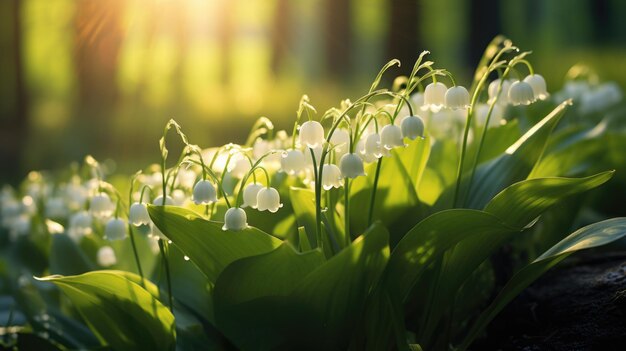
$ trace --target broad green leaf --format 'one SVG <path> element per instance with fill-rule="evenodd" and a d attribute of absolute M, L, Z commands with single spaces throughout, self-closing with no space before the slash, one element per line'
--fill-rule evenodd
<path fill-rule="evenodd" d="M 530 173 L 542 154 L 550 134 L 561 118 L 569 105 L 571 105 L 571 101 L 566 101 L 556 108 L 507 149 L 503 155 L 477 169 L 468 197 L 465 202 L 469 208 L 482 208 L 499 192 L 515 182 L 525 179 Z"/>
<path fill-rule="evenodd" d="M 296 220 L 299 227 L 303 226 L 310 244 L 314 243 L 317 248 L 315 210 L 315 194 L 311 189 L 291 187 L 290 190 L 290 198 Z M 322 226 L 322 238 L 324 253 L 327 257 L 332 256 L 331 243 L 322 223 L 319 224 Z M 338 238 L 339 242 L 343 242 L 343 237 Z"/>
<path fill-rule="evenodd" d="M 463 350 L 468 348 L 471 343 L 496 315 L 514 298 L 524 289 L 546 272 L 571 254 L 579 250 L 601 246 L 612 242 L 626 236 L 626 218 L 621 217 L 607 220 L 589 225 L 576 231 L 555 245 L 534 261 L 514 275 L 490 305 L 482 313 L 476 321 L 459 348 Z"/>
<path fill-rule="evenodd" d="M 389 291 L 395 295 L 399 301 L 404 301 L 410 291 L 430 264 L 447 250 L 463 240 L 478 235 L 503 235 L 515 230 L 503 223 L 500 219 L 493 215 L 482 211 L 466 209 L 454 209 L 435 213 L 420 222 L 404 236 L 392 253 L 389 262 L 386 273 Z"/>
<path fill-rule="evenodd" d="M 416 192 L 412 178 L 398 154 L 400 151 L 393 149 L 391 157 L 383 157 L 374 206 L 373 221 L 380 220 L 390 231 L 390 244 L 392 248 L 410 228 L 418 222 L 424 211 Z M 367 230 L 370 199 L 376 171 L 377 161 L 366 166 L 367 176 L 355 178 L 352 182 L 350 191 L 351 195 L 351 231 L 356 234 Z M 422 158 L 426 158 L 428 150 L 424 141 L 413 141 L 415 147 L 409 149 L 407 153 L 403 153 L 406 164 L 411 166 L 416 173 L 415 177 L 419 178 L 423 169 Z M 411 161 L 407 159 L 413 157 L 417 160 Z"/>
<path fill-rule="evenodd" d="M 93 264 L 80 249 L 71 238 L 64 234 L 52 234 L 50 242 L 50 264 L 49 268 L 50 274 L 75 275 L 84 273 L 92 270 L 95 268 Z"/>
<path fill-rule="evenodd" d="M 389 257 L 388 232 L 380 223 L 374 223 L 365 234 L 356 239 L 348 248 L 344 249 L 306 277 L 291 294 L 290 298 L 297 302 L 298 313 L 307 325 L 302 327 L 303 340 L 320 345 L 317 349 L 346 349 L 351 334 L 364 311 L 366 300 L 370 291 L 378 281 Z"/>
<path fill-rule="evenodd" d="M 383 269 L 388 256 L 388 234 L 382 226 L 374 225 L 367 233 L 355 240 L 352 244 L 321 265 L 322 254 L 315 250 L 300 254 L 286 244 L 272 253 L 246 258 L 235 262 L 222 273 L 216 285 L 215 298 L 224 302 L 216 302 L 218 325 L 240 349 L 295 349 L 303 347 L 317 349 L 344 349 L 365 307 L 365 300 Z"/>
<path fill-rule="evenodd" d="M 325 260 L 324 255 L 317 249 L 302 253 L 297 252 L 290 243 L 285 243 L 269 253 L 243 258 L 232 263 L 222 272 L 215 285 L 214 294 L 218 307 L 238 304 L 265 296 L 286 296 L 311 272 L 324 264 Z"/>
<path fill-rule="evenodd" d="M 560 105 L 538 123 L 529 130 L 500 156 L 478 167 L 469 192 L 468 188 L 470 175 L 465 172 L 461 185 L 460 198 L 466 207 L 473 208 L 482 208 L 498 193 L 513 183 L 526 179 L 541 156 L 550 135 L 571 102 L 567 101 Z M 455 184 L 453 184 L 439 199 L 435 207 L 439 209 L 446 208 L 452 205 L 452 201 Z"/>
<path fill-rule="evenodd" d="M 495 215 L 512 227 L 521 228 L 526 226 L 543 212 L 563 198 L 583 192 L 594 188 L 603 184 L 611 178 L 614 172 L 608 171 L 584 178 L 538 178 L 521 181 L 512 185 L 505 189 L 493 198 L 487 205 L 484 210 Z"/>
<path fill-rule="evenodd" d="M 292 187 L 289 192 L 294 214 L 299 227 L 303 227 L 308 237 L 308 241 L 316 247 L 318 246 L 316 242 L 315 205 L 315 195 L 313 191 L 309 189 Z"/>
<path fill-rule="evenodd" d="M 423 139 L 418 138 L 418 139 L 412 141 L 408 141 L 408 145 L 404 148 L 400 148 L 394 149 L 393 155 L 398 158 L 401 162 L 414 187 L 416 193 L 419 198 L 418 185 L 420 184 L 422 176 L 429 158 L 431 146 L 431 140 L 429 136 L 427 136 Z"/>
<path fill-rule="evenodd" d="M 65 293 L 79 311 L 91 329 L 102 342 L 117 350 L 173 350 L 175 345 L 175 332 L 174 317 L 168 309 L 150 293 L 139 285 L 124 276 L 130 273 L 121 273 L 117 271 L 95 271 L 76 276 L 50 276 L 39 280 L 53 282 Z"/>
<path fill-rule="evenodd" d="M 423 174 L 422 180 L 417 184 L 418 188 L 417 192 L 421 200 L 430 205 L 434 204 L 447 187 L 454 183 L 458 165 L 458 148 L 456 140 L 435 139 L 435 141 L 431 148 L 430 156 Z"/>
<path fill-rule="evenodd" d="M 268 252 L 279 246 L 282 241 L 253 227 L 249 227 L 240 231 L 226 231 L 222 230 L 223 223 L 205 220 L 199 215 L 189 210 L 180 207 L 168 206 L 149 206 L 148 210 L 152 220 L 162 232 L 166 236 L 176 244 L 207 277 L 213 284 L 220 273 L 227 265 L 236 260 L 244 257 L 256 255 Z"/>
<path fill-rule="evenodd" d="M 527 180 L 514 184 L 503 191 L 488 204 L 484 211 L 494 215 L 507 225 L 520 231 L 532 221 L 550 207 L 565 197 L 579 193 L 600 185 L 610 179 L 612 172 L 606 172 L 587 178 L 544 178 Z M 435 331 L 440 319 L 444 313 L 456 300 L 457 292 L 470 275 L 517 231 L 511 230 L 507 232 L 487 232 L 465 239 L 446 253 L 440 275 L 441 277 L 437 287 L 424 334 L 429 338 Z M 461 303 L 464 297 L 459 296 Z"/>
<path fill-rule="evenodd" d="M 169 245 L 168 260 L 171 276 L 172 292 L 175 300 L 193 311 L 197 315 L 210 322 L 214 325 L 214 319 L 212 295 L 212 284 L 204 274 L 199 269 L 199 268 L 190 261 L 185 259 L 181 250 L 175 244 Z"/>
<path fill-rule="evenodd" d="M 223 271 L 216 283 L 214 293 L 216 320 L 218 328 L 235 344 L 242 349 L 266 348 L 262 345 L 269 345 L 273 343 L 279 343 L 282 338 L 277 332 L 281 327 L 265 321 L 266 318 L 274 319 L 276 312 L 271 311 L 273 307 L 280 311 L 281 300 L 287 297 L 306 276 L 324 263 L 324 255 L 318 250 L 314 250 L 303 253 L 297 253 L 289 243 L 284 243 L 271 252 L 255 256 L 243 258 L 232 263 Z M 291 317 L 281 319 L 288 324 Z M 290 323 L 297 323 L 294 319 Z M 264 308 L 270 309 L 262 312 Z"/>
<path fill-rule="evenodd" d="M 582 129 L 578 125 L 560 133 L 558 138 L 551 143 L 550 149 L 546 150 L 546 154 L 534 168 L 528 178 L 536 178 L 550 176 L 572 175 L 584 173 L 592 164 L 597 164 L 599 159 L 603 158 L 607 148 L 605 137 L 609 124 L 607 119 L 591 129 Z"/>

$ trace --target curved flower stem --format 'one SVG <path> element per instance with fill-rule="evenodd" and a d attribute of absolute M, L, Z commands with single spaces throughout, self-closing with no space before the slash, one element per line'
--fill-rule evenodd
<path fill-rule="evenodd" d="M 483 89 L 489 75 L 493 70 L 498 68 L 502 64 L 498 61 L 502 54 L 517 48 L 505 47 L 495 56 L 491 64 L 487 68 L 477 84 L 472 96 L 469 108 L 467 110 L 467 116 L 463 136 L 460 159 L 457 170 L 456 182 L 452 207 L 456 208 L 458 203 L 464 163 L 466 155 L 469 132 L 472 124 L 473 112 L 477 100 L 480 94 Z"/>
<path fill-rule="evenodd" d="M 350 179 L 345 177 L 344 184 L 344 219 L 345 247 L 349 246 L 351 242 L 350 225 L 350 210 L 349 203 Z"/>
<path fill-rule="evenodd" d="M 321 184 L 322 164 L 320 163 L 318 173 L 318 167 L 314 152 L 312 148 L 308 148 L 311 154 L 314 172 L 315 190 L 316 216 L 316 243 L 317 247 L 323 250 L 323 247 L 320 221 L 321 223 Z"/>
<path fill-rule="evenodd" d="M 368 225 L 369 227 L 372 223 L 373 216 L 375 204 L 375 199 L 376 191 L 378 184 L 378 183 L 383 157 L 380 157 L 377 162 L 377 165 L 375 173 L 373 188 L 372 192 L 371 192 L 369 209 L 368 216 Z"/>
<path fill-rule="evenodd" d="M 493 110 L 500 96 L 504 80 L 509 73 L 510 67 L 505 70 L 500 79 L 497 90 L 495 99 L 489 106 L 486 118 L 480 140 L 473 162 L 470 175 L 468 184 L 468 188 L 465 195 L 467 196 L 471 195 L 471 190 L 473 181 L 478 164 L 480 156 L 488 130 L 489 123 L 492 116 Z"/>
<path fill-rule="evenodd" d="M 173 313 L 173 302 L 172 289 L 170 271 L 168 256 L 169 247 L 166 241 L 159 239 L 158 243 L 160 251 L 163 261 L 166 274 L 166 281 L 168 296 L 169 308 Z"/>
<path fill-rule="evenodd" d="M 138 272 L 141 278 L 141 284 L 145 289 L 144 282 L 144 277 L 142 268 L 134 236 L 133 228 L 129 219 L 128 224 L 128 228 L 131 244 L 136 262 Z M 131 181 L 131 184 L 129 192 L 129 209 L 132 202 L 132 195 L 134 192 L 134 184 L 137 177 L 142 171 L 138 171 L 133 177 Z M 140 194 L 143 195 L 144 188 Z M 140 200 L 141 202 L 141 197 Z"/>

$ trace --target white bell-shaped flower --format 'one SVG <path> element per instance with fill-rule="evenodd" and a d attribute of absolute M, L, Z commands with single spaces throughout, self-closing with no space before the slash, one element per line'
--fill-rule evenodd
<path fill-rule="evenodd" d="M 229 166 L 229 170 L 231 175 L 235 178 L 240 179 L 244 177 L 248 172 L 251 168 L 250 160 L 242 156 L 235 159 L 231 159 Z"/>
<path fill-rule="evenodd" d="M 324 140 L 324 128 L 319 122 L 315 121 L 307 121 L 300 126 L 299 133 L 299 140 L 301 145 L 304 145 L 310 148 L 314 148 L 323 144 Z"/>
<path fill-rule="evenodd" d="M 511 84 L 508 93 L 508 97 L 511 104 L 515 106 L 520 105 L 529 105 L 535 101 L 535 99 L 532 87 L 528 83 L 521 81 L 516 81 Z"/>
<path fill-rule="evenodd" d="M 382 147 L 379 134 L 374 133 L 369 135 L 368 136 L 365 141 L 365 151 L 364 153 L 370 157 L 373 157 L 377 159 L 383 156 L 388 156 L 388 150 Z"/>
<path fill-rule="evenodd" d="M 493 107 L 491 115 L 489 121 L 488 127 L 494 127 L 502 124 L 503 119 L 504 115 L 504 107 L 496 103 Z M 482 127 L 486 122 L 486 120 L 490 106 L 486 104 L 483 103 L 475 105 L 474 116 L 477 124 Z"/>
<path fill-rule="evenodd" d="M 547 92 L 547 88 L 545 80 L 541 75 L 537 74 L 532 74 L 524 78 L 524 82 L 528 83 L 532 88 L 535 99 L 544 100 L 549 97 L 549 93 Z"/>
<path fill-rule="evenodd" d="M 426 86 L 424 93 L 424 103 L 423 108 L 424 110 L 429 109 L 434 112 L 440 110 L 445 104 L 445 97 L 447 90 L 447 86 L 440 82 L 434 82 Z"/>
<path fill-rule="evenodd" d="M 366 144 L 366 140 L 367 138 L 358 141 L 355 147 L 355 150 L 358 156 L 366 163 L 370 163 L 376 161 L 377 159 L 376 157 L 370 154 L 366 153 L 365 144 Z"/>
<path fill-rule="evenodd" d="M 300 150 L 292 149 L 284 152 L 281 158 L 281 166 L 283 171 L 290 175 L 294 175 L 300 173 L 306 167 L 305 160 L 305 155 Z"/>
<path fill-rule="evenodd" d="M 114 265 L 117 263 L 117 259 L 114 251 L 112 247 L 108 246 L 103 246 L 98 250 L 97 255 L 97 260 L 99 265 L 103 267 L 109 267 Z"/>
<path fill-rule="evenodd" d="M 363 161 L 357 154 L 351 153 L 347 153 L 341 157 L 339 166 L 341 173 L 344 178 L 354 178 L 365 175 Z"/>
<path fill-rule="evenodd" d="M 425 100 L 424 97 L 424 93 L 420 92 L 418 92 L 411 95 L 410 99 L 414 106 L 421 109 L 424 105 Z"/>
<path fill-rule="evenodd" d="M 111 216 L 115 209 L 115 205 L 109 196 L 105 193 L 99 193 L 91 198 L 90 203 L 90 211 L 94 217 L 103 218 Z"/>
<path fill-rule="evenodd" d="M 113 218 L 106 223 L 104 234 L 104 238 L 108 240 L 121 240 L 125 238 L 127 234 L 127 226 L 126 222 L 122 219 L 118 218 Z"/>
<path fill-rule="evenodd" d="M 188 199 L 188 195 L 181 189 L 175 189 L 170 193 L 172 198 L 174 206 L 183 206 Z"/>
<path fill-rule="evenodd" d="M 311 150 L 313 151 L 313 154 L 315 158 L 315 162 L 318 167 L 321 160 L 321 157 L 323 150 L 322 146 L 320 145 L 316 147 L 315 148 L 309 149 L 304 150 L 303 152 L 305 156 L 305 162 L 306 166 L 313 166 L 313 157 L 311 154 Z"/>
<path fill-rule="evenodd" d="M 265 188 L 260 189 L 257 195 L 257 208 L 259 211 L 263 211 L 267 210 L 273 213 L 277 212 L 283 205 L 280 201 L 280 196 L 278 192 L 275 188 L 267 187 L 263 187 Z"/>
<path fill-rule="evenodd" d="M 332 164 L 324 164 L 323 167 L 322 182 L 322 186 L 325 190 L 329 190 L 334 187 L 334 188 L 338 188 L 342 186 L 342 177 L 341 170 L 336 165 Z"/>
<path fill-rule="evenodd" d="M 264 188 L 262 184 L 256 183 L 251 183 L 246 186 L 243 191 L 243 203 L 241 207 L 245 208 L 246 207 L 250 207 L 256 209 L 258 204 L 257 200 L 257 196 L 260 190 Z"/>
<path fill-rule="evenodd" d="M 46 200 L 45 206 L 45 213 L 47 217 L 52 218 L 65 218 L 68 214 L 68 209 L 64 200 L 64 198 L 60 197 L 51 197 Z"/>
<path fill-rule="evenodd" d="M 239 231 L 244 229 L 248 227 L 247 221 L 247 217 L 246 213 L 243 209 L 236 207 L 231 207 L 226 211 L 224 219 L 224 224 L 222 229 L 226 231 L 226 230 Z"/>
<path fill-rule="evenodd" d="M 498 95 L 498 88 L 502 79 L 496 79 L 489 84 L 488 89 L 488 97 L 489 95 L 488 103 L 491 104 L 495 102 L 499 105 L 503 106 L 509 104 L 508 93 L 511 85 L 511 81 L 507 79 L 502 82 L 502 87 L 500 88 L 500 92 Z"/>
<path fill-rule="evenodd" d="M 130 206 L 129 213 L 129 221 L 132 225 L 137 226 L 145 225 L 149 224 L 151 220 L 145 203 L 135 202 Z"/>
<path fill-rule="evenodd" d="M 197 174 L 191 169 L 189 169 L 181 168 L 178 172 L 176 180 L 176 184 L 186 189 L 191 189 L 194 185 L 194 183 L 197 177 Z"/>
<path fill-rule="evenodd" d="M 174 200 L 169 196 L 166 196 L 165 198 L 165 202 L 163 202 L 163 197 L 164 196 L 160 195 L 154 199 L 152 203 L 153 205 L 158 206 L 166 205 L 170 206 L 175 204 Z"/>
<path fill-rule="evenodd" d="M 420 138 L 424 138 L 424 123 L 420 116 L 408 116 L 403 119 L 401 126 L 402 135 L 407 138 L 414 140 L 419 137 Z"/>
<path fill-rule="evenodd" d="M 445 105 L 449 108 L 456 110 L 457 109 L 464 109 L 469 107 L 470 103 L 470 97 L 469 93 L 465 87 L 461 86 L 455 86 L 448 89 L 445 95 Z"/>
<path fill-rule="evenodd" d="M 348 131 L 343 129 L 336 129 L 330 139 L 330 143 L 335 146 L 337 146 L 333 149 L 337 155 L 342 155 L 348 152 L 350 139 L 350 135 Z"/>
<path fill-rule="evenodd" d="M 216 190 L 214 186 L 210 181 L 206 180 L 200 180 L 195 184 L 193 191 L 193 200 L 196 205 L 205 205 L 210 204 L 217 201 L 217 194 Z"/>
<path fill-rule="evenodd" d="M 71 216 L 69 220 L 69 227 L 67 233 L 73 240 L 78 241 L 85 235 L 91 234 L 93 230 L 92 227 L 93 220 L 91 214 L 86 211 L 79 211 Z"/>
<path fill-rule="evenodd" d="M 404 147 L 405 145 L 403 141 L 402 132 L 401 128 L 395 125 L 390 124 L 383 127 L 380 134 L 380 142 L 385 149 L 390 150 L 396 147 Z"/>

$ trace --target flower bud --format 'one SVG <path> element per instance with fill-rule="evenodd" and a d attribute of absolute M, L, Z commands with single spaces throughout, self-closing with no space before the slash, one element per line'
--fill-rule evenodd
<path fill-rule="evenodd" d="M 419 137 L 420 138 L 424 138 L 424 123 L 420 116 L 408 116 L 403 119 L 401 126 L 402 135 L 407 138 L 414 140 Z"/>
<path fill-rule="evenodd" d="M 129 221 L 132 225 L 137 226 L 145 225 L 149 224 L 151 220 L 145 204 L 136 202 L 131 205 L 129 212 Z"/>
<path fill-rule="evenodd" d="M 322 185 L 325 190 L 329 190 L 334 187 L 338 188 L 342 186 L 342 178 L 340 168 L 333 164 L 324 164 L 323 167 L 322 181 Z"/>
<path fill-rule="evenodd" d="M 206 205 L 217 201 L 217 196 L 216 189 L 210 181 L 206 180 L 200 180 L 195 184 L 193 191 L 193 200 L 196 205 Z"/>
<path fill-rule="evenodd" d="M 226 230 L 239 231 L 244 229 L 248 226 L 247 221 L 247 217 L 246 213 L 243 209 L 235 207 L 231 207 L 226 211 L 224 219 L 224 224 L 222 228 L 225 232 Z"/>
<path fill-rule="evenodd" d="M 243 191 L 243 203 L 241 207 L 245 208 L 246 207 L 250 207 L 256 209 L 258 204 L 257 200 L 257 196 L 259 192 L 263 187 L 263 185 L 256 183 L 251 183 L 246 186 Z"/>
<path fill-rule="evenodd" d="M 108 195 L 105 193 L 101 193 L 92 197 L 90 201 L 90 210 L 93 216 L 100 218 L 108 217 L 111 216 L 115 208 L 115 205 Z"/>
<path fill-rule="evenodd" d="M 277 190 L 270 187 L 264 188 L 260 189 L 257 195 L 257 206 L 259 211 L 263 211 L 267 210 L 273 213 L 277 212 L 279 208 L 280 208 L 284 205 L 280 203 L 280 196 Z"/>
<path fill-rule="evenodd" d="M 98 250 L 97 255 L 97 260 L 99 265 L 103 267 L 109 267 L 116 264 L 117 261 L 115 253 L 113 249 L 109 246 L 103 246 Z"/>
<path fill-rule="evenodd" d="M 535 101 L 535 99 L 532 87 L 528 83 L 521 81 L 516 81 L 511 84 L 508 93 L 508 97 L 511 104 L 515 106 L 520 105 L 528 105 Z"/>
<path fill-rule="evenodd" d="M 434 112 L 440 110 L 445 104 L 445 97 L 447 90 L 446 85 L 440 82 L 434 82 L 426 86 L 424 94 L 424 108 L 428 109 L 429 108 Z"/>
<path fill-rule="evenodd" d="M 299 132 L 299 136 L 300 144 L 312 148 L 322 145 L 324 141 L 324 128 L 319 122 L 315 121 L 307 121 L 301 125 Z"/>
<path fill-rule="evenodd" d="M 531 87 L 533 91 L 534 97 L 537 99 L 544 100 L 548 98 L 549 94 L 547 90 L 545 79 L 539 74 L 532 74 L 525 77 L 524 82 L 528 83 Z"/>
<path fill-rule="evenodd" d="M 283 153 L 281 160 L 281 166 L 284 172 L 290 175 L 294 175 L 301 172 L 305 167 L 305 157 L 303 153 L 299 150 L 292 149 Z"/>
<path fill-rule="evenodd" d="M 344 154 L 340 160 L 340 164 L 339 166 L 341 173 L 344 178 L 354 178 L 365 175 L 364 169 L 363 162 L 359 156 L 353 153 Z"/>
<path fill-rule="evenodd" d="M 448 108 L 455 109 L 464 109 L 469 107 L 470 103 L 470 98 L 469 93 L 465 87 L 459 86 L 455 86 L 448 89 L 445 95 L 445 104 Z"/>
<path fill-rule="evenodd" d="M 401 128 L 395 125 L 387 125 L 382 128 L 380 136 L 380 142 L 385 149 L 390 150 L 396 147 L 404 147 L 405 145 L 403 141 Z"/>
<path fill-rule="evenodd" d="M 120 240 L 125 238 L 127 234 L 127 226 L 125 221 L 119 218 L 114 218 L 108 221 L 105 227 L 104 238 L 108 240 Z"/>

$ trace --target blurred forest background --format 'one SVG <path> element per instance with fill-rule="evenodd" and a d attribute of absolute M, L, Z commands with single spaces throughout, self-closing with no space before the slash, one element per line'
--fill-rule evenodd
<path fill-rule="evenodd" d="M 421 50 L 430 50 L 437 66 L 449 68 L 466 86 L 485 45 L 498 33 L 504 33 L 523 49 L 535 51 L 530 60 L 547 80 L 551 91 L 561 87 L 563 77 L 569 67 L 582 61 L 593 66 L 603 80 L 615 80 L 624 88 L 626 81 L 626 0 L 436 0 L 126 0 L 0 0 L 0 182 L 16 182 L 29 170 L 62 167 L 91 153 L 98 159 L 114 159 L 121 171 L 132 172 L 158 159 L 158 139 L 168 118 L 177 118 L 194 143 L 204 146 L 243 141 L 254 119 L 265 114 L 281 128 L 290 128 L 300 96 L 306 92 L 320 111 L 334 105 L 342 98 L 355 97 L 365 92 L 380 67 L 391 58 L 399 58 L 404 65 L 389 75 L 407 73 Z"/>

